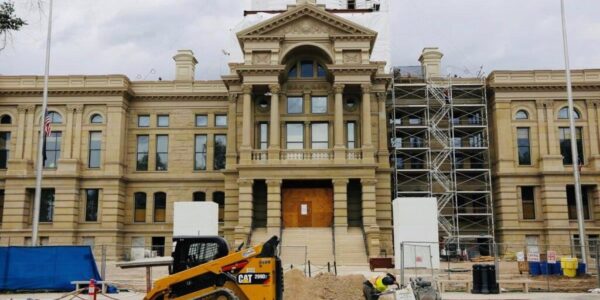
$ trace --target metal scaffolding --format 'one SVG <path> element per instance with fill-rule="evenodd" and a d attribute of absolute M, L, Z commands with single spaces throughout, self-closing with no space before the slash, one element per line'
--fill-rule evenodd
<path fill-rule="evenodd" d="M 393 176 L 395 197 L 436 197 L 438 204 L 440 234 L 447 244 L 456 244 L 461 250 L 461 243 L 493 243 L 494 232 L 488 130 L 487 98 L 484 78 L 438 78 L 425 80 L 419 67 L 406 67 L 394 69 L 394 83 L 388 103 L 389 127 L 391 142 L 391 153 L 395 171 Z"/>

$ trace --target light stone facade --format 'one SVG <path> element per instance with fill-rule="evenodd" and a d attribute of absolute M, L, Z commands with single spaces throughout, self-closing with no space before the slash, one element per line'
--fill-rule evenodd
<path fill-rule="evenodd" d="M 567 252 L 577 231 L 577 222 L 573 215 L 573 200 L 569 209 L 566 185 L 574 185 L 573 168 L 569 162 L 563 162 L 560 139 L 561 130 L 566 130 L 570 124 L 564 114 L 567 104 L 564 71 L 539 70 L 535 71 L 493 71 L 488 78 L 488 88 L 491 92 L 490 105 L 491 126 L 495 225 L 497 241 L 511 245 L 520 250 L 526 243 L 544 245 L 548 244 Z M 590 217 L 585 222 L 587 236 L 597 239 L 600 232 L 600 206 L 598 188 L 600 169 L 599 137 L 600 99 L 600 70 L 572 70 L 575 109 L 579 115 L 575 125 L 582 130 L 583 162 L 581 168 L 581 182 L 587 193 L 587 208 Z M 530 162 L 525 158 L 519 160 L 519 144 L 526 153 L 528 139 L 521 139 L 521 144 L 516 143 L 518 129 L 529 133 Z M 522 192 L 523 187 L 533 187 L 533 204 L 527 202 L 531 196 Z"/>
<path fill-rule="evenodd" d="M 282 185 L 289 181 L 303 181 L 308 187 L 313 179 L 330 182 L 333 190 L 333 226 L 340 230 L 348 227 L 347 190 L 350 183 L 361 185 L 361 216 L 369 253 L 392 252 L 390 170 L 387 138 L 385 96 L 391 78 L 383 72 L 385 62 L 370 61 L 370 55 L 377 33 L 328 12 L 324 8 L 309 1 L 301 1 L 279 15 L 236 34 L 244 54 L 244 63 L 230 63 L 230 73 L 218 81 L 194 81 L 196 59 L 190 50 L 180 50 L 174 57 L 177 77 L 172 81 L 132 81 L 121 75 L 89 76 L 51 76 L 49 83 L 49 110 L 60 114 L 62 121 L 52 125 L 52 132 L 61 132 L 60 156 L 55 169 L 45 168 L 43 188 L 54 188 L 53 221 L 40 224 L 40 236 L 50 244 L 79 244 L 93 240 L 94 245 L 106 245 L 109 257 L 122 256 L 135 240 L 150 247 L 154 237 L 164 238 L 168 254 L 172 230 L 174 201 L 191 201 L 195 192 L 204 192 L 209 202 L 217 192 L 225 192 L 220 231 L 233 246 L 247 241 L 256 221 L 253 212 L 253 187 L 258 180 L 266 182 L 266 228 L 277 235 L 282 225 Z M 43 78 L 35 76 L 1 76 L 0 81 L 0 115 L 10 115 L 11 123 L 0 125 L 0 132 L 10 132 L 7 169 L 0 170 L 0 189 L 4 190 L 4 204 L 0 229 L 0 244 L 23 245 L 31 234 L 32 189 L 34 185 Z M 287 123 L 304 124 L 303 149 L 287 149 Z M 310 126 L 314 123 L 326 123 L 328 130 L 327 146 L 317 149 L 312 148 Z M 206 170 L 195 170 L 195 135 L 206 135 Z M 86 189 L 99 189 L 97 221 L 86 221 Z M 90 132 L 101 132 L 100 167 L 90 168 Z M 220 170 L 215 169 L 215 135 L 226 135 L 226 166 Z M 168 170 L 158 170 L 157 152 L 163 152 L 157 142 L 159 135 L 168 135 Z M 155 193 L 166 193 L 166 219 L 162 221 L 155 211 Z M 301 114 L 287 113 L 287 97 L 300 97 L 304 100 Z M 312 96 L 327 97 L 325 113 L 311 113 Z M 146 193 L 145 211 L 136 211 L 134 193 Z M 356 129 L 353 146 L 349 147 L 347 122 L 354 122 Z M 304 78 L 303 60 L 313 62 L 313 76 Z M 139 155 L 147 155 L 147 170 L 137 171 Z M 148 136 L 147 154 L 140 152 L 139 136 Z M 207 115 L 207 126 L 196 126 L 196 115 Z M 216 116 L 227 116 L 227 126 L 216 125 Z M 139 116 L 149 116 L 149 125 L 143 128 L 139 123 Z M 268 124 L 268 139 L 261 136 L 260 125 Z M 168 126 L 159 126 L 158 117 L 168 115 Z M 102 123 L 90 123 L 95 113 L 102 117 Z M 292 77 L 291 70 L 296 67 L 298 73 Z M 269 145 L 262 148 L 263 137 Z"/>

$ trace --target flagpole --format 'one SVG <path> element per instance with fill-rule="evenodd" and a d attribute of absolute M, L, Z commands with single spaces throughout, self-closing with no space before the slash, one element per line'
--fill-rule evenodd
<path fill-rule="evenodd" d="M 44 127 L 47 109 L 48 95 L 48 85 L 50 61 L 51 36 L 53 0 L 50 0 L 49 5 L 48 26 L 45 63 L 44 83 L 42 111 L 40 122 L 40 126 L 37 159 L 36 180 L 33 215 L 32 230 L 32 246 L 37 246 L 38 242 L 38 234 L 39 220 L 41 196 L 42 170 L 43 170 L 43 145 L 45 141 L 45 132 Z"/>
<path fill-rule="evenodd" d="M 576 131 L 574 117 L 574 109 L 571 76 L 569 59 L 568 48 L 565 13 L 564 0 L 561 0 L 561 15 L 562 23 L 563 43 L 565 66 L 567 85 L 568 107 L 569 113 L 570 137 L 571 149 L 571 154 L 573 173 L 575 184 L 574 188 L 575 192 L 579 241 L 581 250 L 582 262 L 587 265 L 586 240 L 584 222 L 584 217 L 580 179 L 579 166 L 579 158 L 576 140 Z"/>

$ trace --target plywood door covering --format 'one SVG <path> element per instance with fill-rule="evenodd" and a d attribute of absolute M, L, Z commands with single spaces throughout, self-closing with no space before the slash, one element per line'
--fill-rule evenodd
<path fill-rule="evenodd" d="M 282 193 L 283 204 L 282 206 L 283 222 L 285 227 L 328 227 L 332 226 L 333 216 L 333 192 L 331 188 L 283 188 Z M 307 211 L 305 215 L 302 214 L 302 205 L 305 205 Z"/>

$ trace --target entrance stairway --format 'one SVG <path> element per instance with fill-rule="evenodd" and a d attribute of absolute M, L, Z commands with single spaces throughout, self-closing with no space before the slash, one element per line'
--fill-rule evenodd
<path fill-rule="evenodd" d="M 364 266 L 368 265 L 368 262 L 362 230 L 358 227 L 349 227 L 347 228 L 341 228 L 335 229 L 335 255 L 337 266 Z"/>
<path fill-rule="evenodd" d="M 328 227 L 326 228 L 318 228 L 313 227 L 309 228 L 284 228 L 282 235 L 281 258 L 284 266 L 295 265 L 305 265 L 305 260 L 309 260 L 312 265 L 321 266 L 326 266 L 328 261 L 333 265 L 334 259 L 332 233 L 332 229 Z"/>

